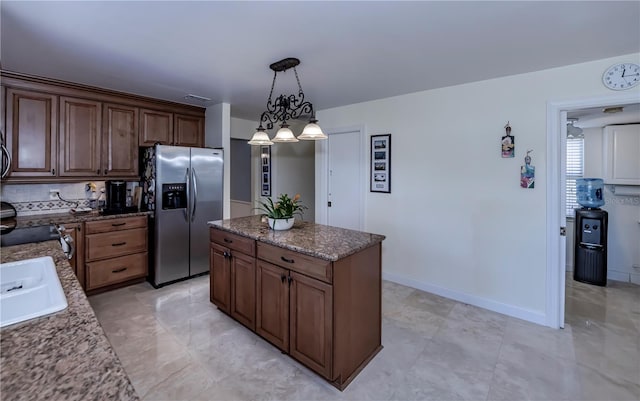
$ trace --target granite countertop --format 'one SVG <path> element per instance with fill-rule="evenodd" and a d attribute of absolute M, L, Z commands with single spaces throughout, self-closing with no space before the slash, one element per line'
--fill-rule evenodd
<path fill-rule="evenodd" d="M 127 217 L 144 216 L 148 216 L 154 213 L 149 211 L 141 212 L 135 212 L 118 214 L 102 215 L 97 211 L 91 211 L 93 212 L 74 214 L 68 212 L 64 213 L 34 215 L 20 216 L 16 217 L 17 228 L 41 226 L 53 224 L 76 223 L 89 221 L 106 220 Z"/>
<path fill-rule="evenodd" d="M 355 253 L 360 250 L 371 246 L 384 240 L 386 236 L 319 224 L 300 220 L 296 220 L 293 227 L 289 230 L 281 231 L 276 231 L 269 228 L 267 223 L 261 221 L 261 216 L 250 216 L 224 220 L 220 220 L 208 222 L 210 226 L 226 231 L 291 250 L 330 261 L 335 261 Z"/>
<path fill-rule="evenodd" d="M 57 272 L 68 302 L 68 307 L 60 312 L 5 327 L 0 330 L 0 393 L 4 400 L 139 400 L 132 385 L 117 356 L 112 348 L 66 258 L 58 241 L 49 241 L 2 248 L 1 261 L 8 262 L 50 255 L 55 261 Z"/>

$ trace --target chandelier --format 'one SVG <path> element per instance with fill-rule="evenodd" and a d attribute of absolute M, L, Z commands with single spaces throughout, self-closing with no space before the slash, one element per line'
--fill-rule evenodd
<path fill-rule="evenodd" d="M 274 71 L 273 79 L 270 93 L 268 98 L 266 111 L 263 112 L 260 118 L 259 125 L 251 140 L 247 142 L 251 145 L 271 145 L 275 142 L 298 142 L 299 139 L 306 140 L 313 140 L 326 139 L 327 137 L 322 131 L 315 118 L 315 112 L 311 103 L 306 101 L 297 72 L 296 67 L 301 61 L 296 58 L 286 58 L 270 65 L 269 68 Z M 293 94 L 287 95 L 281 94 L 273 100 L 273 93 L 276 81 L 277 73 L 285 71 L 293 67 L 298 87 L 298 92 L 297 96 Z M 297 118 L 304 114 L 311 114 L 309 122 L 304 128 L 301 134 L 296 138 L 286 121 Z M 280 127 L 273 139 L 269 139 L 266 129 L 273 129 L 274 123 L 281 122 Z M 263 123 L 267 124 L 265 129 Z"/>

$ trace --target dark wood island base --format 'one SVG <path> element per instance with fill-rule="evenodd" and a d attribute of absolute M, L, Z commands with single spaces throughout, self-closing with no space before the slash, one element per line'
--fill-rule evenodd
<path fill-rule="evenodd" d="M 211 222 L 210 281 L 210 300 L 221 310 L 327 380 L 339 390 L 344 390 L 348 385 L 382 348 L 381 339 L 381 243 L 385 236 L 297 221 L 293 229 L 281 232 L 269 230 L 266 224 L 261 222 L 259 216 L 242 218 Z"/>

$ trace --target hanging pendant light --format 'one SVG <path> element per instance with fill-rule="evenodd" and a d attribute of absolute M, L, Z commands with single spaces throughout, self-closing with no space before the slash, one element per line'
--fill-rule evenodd
<path fill-rule="evenodd" d="M 250 141 L 248 141 L 248 144 L 253 145 L 272 145 L 273 143 L 270 139 L 264 128 L 263 128 L 261 124 L 257 129 Z"/>
<path fill-rule="evenodd" d="M 296 68 L 300 63 L 299 59 L 295 58 L 286 58 L 270 65 L 270 69 L 274 71 L 273 81 L 267 103 L 267 109 L 262 114 L 260 118 L 260 125 L 250 141 L 247 142 L 252 145 L 271 145 L 275 142 L 298 142 L 298 139 L 309 140 L 318 140 L 327 138 L 317 123 L 312 103 L 305 100 Z M 290 69 L 291 67 L 294 71 L 299 91 L 297 96 L 293 94 L 287 95 L 282 94 L 273 100 L 272 97 L 278 71 L 279 73 Z M 305 126 L 301 135 L 296 138 L 286 121 L 298 118 L 304 114 L 311 114 L 311 118 L 308 124 Z M 271 140 L 268 136 L 265 129 L 262 124 L 266 122 L 266 129 L 273 129 L 273 124 L 281 121 L 281 127 L 277 132 L 275 137 Z"/>

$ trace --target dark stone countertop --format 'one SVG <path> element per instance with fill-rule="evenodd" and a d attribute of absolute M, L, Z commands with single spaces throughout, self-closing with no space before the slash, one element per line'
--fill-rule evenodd
<path fill-rule="evenodd" d="M 2 263 L 45 256 L 50 256 L 54 259 L 58 275 L 67 299 L 68 307 L 56 313 L 0 328 L 0 392 L 3 400 L 139 400 L 132 385 L 117 356 L 111 346 L 65 256 L 57 240 L 2 248 L 0 258 Z"/>
<path fill-rule="evenodd" d="M 17 228 L 41 226 L 53 224 L 76 223 L 90 221 L 104 220 L 128 217 L 143 216 L 148 216 L 153 215 L 153 212 L 135 212 L 118 214 L 102 215 L 97 211 L 91 211 L 93 212 L 75 214 L 69 213 L 61 213 L 34 215 L 20 216 L 16 217 L 16 222 Z"/>
<path fill-rule="evenodd" d="M 383 241 L 386 236 L 319 224 L 300 220 L 296 220 L 293 227 L 289 230 L 281 231 L 276 231 L 269 228 L 267 223 L 262 221 L 261 216 L 249 216 L 233 219 L 212 221 L 207 223 L 212 227 L 254 239 L 259 241 L 330 261 L 338 260 Z"/>

